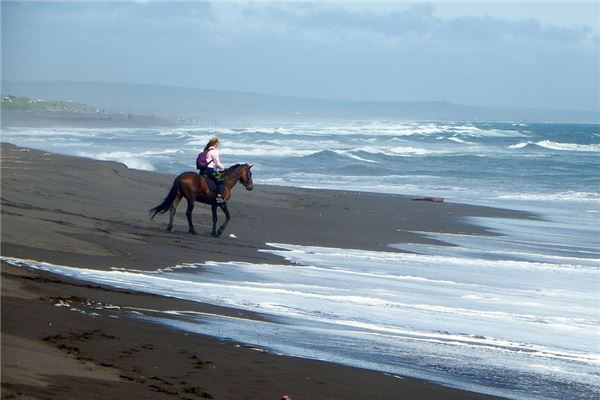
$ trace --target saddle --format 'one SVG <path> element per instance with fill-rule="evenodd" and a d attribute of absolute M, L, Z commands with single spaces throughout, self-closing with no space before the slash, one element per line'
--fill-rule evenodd
<path fill-rule="evenodd" d="M 210 191 L 217 193 L 219 193 L 219 186 L 223 184 L 224 183 L 221 179 L 221 181 L 217 181 L 216 177 L 213 176 L 213 174 L 200 172 L 200 176 L 204 178 Z"/>

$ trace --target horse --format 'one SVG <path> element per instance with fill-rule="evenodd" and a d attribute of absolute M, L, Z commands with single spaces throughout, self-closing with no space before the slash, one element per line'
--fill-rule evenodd
<path fill-rule="evenodd" d="M 212 228 L 211 235 L 217 237 L 221 235 L 225 229 L 230 219 L 230 213 L 226 202 L 221 204 L 217 203 L 217 193 L 211 190 L 206 177 L 194 172 L 185 172 L 176 177 L 169 192 L 163 202 L 150 210 L 151 220 L 158 214 L 162 214 L 169 210 L 170 212 L 170 217 L 167 230 L 173 232 L 173 220 L 178 204 L 183 197 L 187 200 L 187 205 L 186 214 L 189 227 L 189 233 L 193 234 L 197 234 L 192 223 L 192 211 L 196 201 L 202 203 L 211 205 L 212 213 Z M 252 165 L 244 164 L 236 164 L 227 169 L 223 172 L 225 189 L 223 196 L 225 201 L 228 201 L 231 196 L 231 190 L 239 181 L 249 192 L 254 188 L 251 171 Z M 216 210 L 219 206 L 226 216 L 226 220 L 217 230 L 216 227 L 218 218 Z"/>

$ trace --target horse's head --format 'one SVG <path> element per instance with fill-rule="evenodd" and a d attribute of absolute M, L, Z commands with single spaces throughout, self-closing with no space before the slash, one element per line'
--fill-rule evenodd
<path fill-rule="evenodd" d="M 253 165 L 252 165 L 245 164 L 240 166 L 240 171 L 239 180 L 245 188 L 249 191 L 253 189 L 254 185 L 253 186 L 252 174 L 251 169 Z"/>

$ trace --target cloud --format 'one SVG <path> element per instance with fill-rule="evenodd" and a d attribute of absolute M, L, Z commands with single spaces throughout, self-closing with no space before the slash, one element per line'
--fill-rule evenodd
<path fill-rule="evenodd" d="M 286 33 L 292 36 L 304 36 L 314 39 L 320 37 L 324 44 L 331 38 L 346 39 L 356 39 L 357 33 L 363 32 L 366 39 L 374 40 L 373 45 L 398 43 L 407 39 L 429 38 L 439 42 L 449 42 L 458 41 L 479 43 L 483 41 L 542 41 L 578 43 L 592 42 L 596 39 L 591 29 L 584 27 L 565 27 L 554 25 L 544 25 L 535 19 L 529 18 L 515 21 L 485 16 L 472 16 L 453 18 L 441 18 L 436 15 L 434 6 L 430 4 L 421 4 L 398 9 L 387 4 L 367 5 L 359 7 L 355 4 L 337 3 L 322 5 L 313 3 L 253 4 L 210 3 L 211 15 L 211 28 L 226 36 L 258 31 L 280 33 Z M 379 41 L 383 37 L 390 39 L 384 42 Z"/>
<path fill-rule="evenodd" d="M 434 5 L 335 3 L 151 3 L 78 3 L 3 3 L 3 74 L 11 79 L 64 79 L 101 80 L 169 84 L 317 97 L 360 98 L 386 100 L 436 99 L 473 104 L 598 108 L 599 60 L 600 41 L 590 28 L 544 24 L 534 18 L 508 19 L 484 15 L 441 17 Z"/>

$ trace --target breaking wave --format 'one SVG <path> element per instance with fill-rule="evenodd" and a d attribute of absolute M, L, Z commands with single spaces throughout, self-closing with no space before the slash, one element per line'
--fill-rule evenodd
<path fill-rule="evenodd" d="M 532 142 L 533 141 L 522 142 L 508 146 L 509 148 L 514 149 L 520 149 L 525 148 L 529 146 L 535 146 L 551 150 L 566 151 L 589 152 L 600 152 L 600 144 L 588 144 L 566 143 L 561 143 L 548 140 L 542 140 L 544 141 Z"/>

